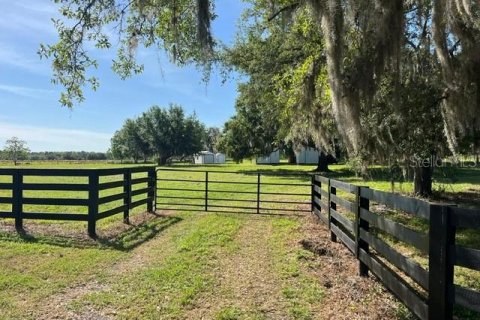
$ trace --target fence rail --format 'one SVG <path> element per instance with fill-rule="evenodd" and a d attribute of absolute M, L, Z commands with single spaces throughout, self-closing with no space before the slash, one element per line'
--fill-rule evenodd
<path fill-rule="evenodd" d="M 116 214 L 123 213 L 124 220 L 128 221 L 130 210 L 147 203 L 147 211 L 152 212 L 154 199 L 155 185 L 155 167 L 135 167 L 133 168 L 95 169 L 0 169 L 0 178 L 12 181 L 0 183 L 0 191 L 9 195 L 0 196 L 0 204 L 10 205 L 9 211 L 2 207 L 0 218 L 10 218 L 15 219 L 15 225 L 17 229 L 23 229 L 24 220 L 28 219 L 49 220 L 81 221 L 87 222 L 89 236 L 96 237 L 96 222 L 100 220 Z M 82 198 L 69 198 L 54 196 L 45 196 L 46 193 L 59 191 L 77 191 L 82 192 L 87 196 Z M 25 207 L 51 206 L 64 212 L 38 212 L 29 210 Z M 114 181 L 100 182 L 100 178 L 107 178 L 112 175 L 121 180 Z M 60 180 L 53 182 L 25 182 L 29 179 L 44 180 Z M 66 177 L 72 177 L 78 181 L 60 182 Z M 132 178 L 132 174 L 146 174 L 146 177 Z M 80 207 L 78 211 L 63 208 Z M 139 189 L 132 189 L 142 184 L 147 185 Z M 132 201 L 132 197 L 142 197 L 142 199 Z M 123 199 L 122 204 L 114 203 Z M 121 191 L 115 190 L 122 187 Z M 101 193 L 108 193 L 102 196 Z M 25 195 L 26 193 L 35 195 Z"/>
<path fill-rule="evenodd" d="M 456 235 L 460 229 L 480 229 L 480 211 L 460 208 L 452 206 L 433 204 L 420 200 L 358 186 L 316 175 L 312 180 L 312 212 L 328 225 L 333 242 L 339 240 L 359 259 L 359 274 L 364 277 L 370 271 L 416 315 L 421 319 L 452 319 L 454 306 L 458 305 L 480 313 L 480 292 L 454 284 L 455 265 L 480 271 L 480 250 L 466 247 L 455 244 Z M 382 206 L 391 211 L 399 211 L 408 216 L 423 220 L 428 227 L 428 232 L 416 230 L 394 220 L 387 214 L 378 214 L 373 206 L 377 207 Z M 428 258 L 428 268 L 396 249 L 392 243 L 402 243 Z"/>

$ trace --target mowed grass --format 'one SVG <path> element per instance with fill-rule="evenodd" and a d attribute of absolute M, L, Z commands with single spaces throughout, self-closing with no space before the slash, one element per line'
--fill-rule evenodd
<path fill-rule="evenodd" d="M 259 262 L 256 256 L 257 248 L 265 247 L 264 264 L 276 267 L 259 270 L 258 275 L 264 274 L 272 279 L 272 283 L 268 288 L 268 296 L 274 293 L 282 299 L 275 308 L 286 317 L 294 319 L 313 319 L 315 304 L 321 300 L 322 294 L 321 285 L 302 268 L 302 261 L 296 258 L 303 249 L 290 247 L 292 237 L 298 236 L 298 217 L 287 215 L 276 217 L 261 216 L 252 222 L 252 215 L 205 213 L 179 211 L 165 216 L 155 217 L 112 237 L 101 238 L 96 242 L 77 236 L 86 232 L 86 223 L 80 222 L 24 221 L 27 233 L 17 235 L 11 229 L 13 220 L 3 219 L 0 235 L 0 287 L 3 293 L 0 302 L 0 319 L 47 319 L 57 315 L 61 318 L 83 315 L 94 318 L 104 316 L 122 319 L 170 319 L 197 318 L 191 311 L 198 309 L 209 317 L 221 319 L 268 319 L 268 312 L 250 301 L 241 302 L 203 309 L 196 299 L 217 300 L 215 289 L 226 284 L 219 281 L 219 264 L 229 265 L 224 262 L 225 257 L 243 257 L 244 240 L 255 241 L 255 237 L 260 237 L 249 253 L 251 266 Z M 25 210 L 39 212 L 85 213 L 85 208 L 44 206 L 39 207 L 25 206 Z M 113 232 L 122 225 L 121 214 L 104 220 L 99 225 L 99 234 Z M 28 177 L 28 182 L 86 183 L 85 179 L 68 177 L 54 178 Z M 83 198 L 87 195 L 71 192 L 42 192 L 28 197 L 48 197 Z M 309 192 L 308 186 L 291 189 L 286 185 L 282 192 Z M 21 167 L 57 167 L 50 164 L 42 163 Z M 58 167 L 67 168 L 85 167 L 78 164 L 62 164 Z M 285 179 L 287 183 L 302 181 L 309 182 L 308 178 L 289 179 Z M 250 173 L 246 172 L 238 179 L 245 181 L 251 179 Z M 245 227 L 249 228 L 248 235 L 237 236 Z M 113 166 L 102 164 L 88 164 L 93 168 Z M 137 215 L 146 210 L 143 206 L 131 215 Z M 254 165 L 240 168 L 247 170 L 258 170 Z M 106 177 L 104 181 L 112 181 L 121 177 Z M 276 178 L 265 177 L 269 182 Z M 217 170 L 221 168 L 207 168 Z"/>
<path fill-rule="evenodd" d="M 0 319 L 48 319 L 59 313 L 61 319 L 80 315 L 86 318 L 145 319 L 197 319 L 201 316 L 206 319 L 270 319 L 274 309 L 276 318 L 301 319 L 316 319 L 316 309 L 325 294 L 320 279 L 313 278 L 302 259 L 311 253 L 291 244 L 300 237 L 301 214 L 297 211 L 284 211 L 275 209 L 287 208 L 292 210 L 309 209 L 309 204 L 280 204 L 265 202 L 277 200 L 309 203 L 309 174 L 316 166 L 278 165 L 274 166 L 245 163 L 207 166 L 176 165 L 167 168 L 209 170 L 209 198 L 227 200 L 208 200 L 209 210 L 216 211 L 230 210 L 222 205 L 244 206 L 246 208 L 232 210 L 243 214 L 204 213 L 205 173 L 160 171 L 158 178 L 195 180 L 199 182 L 159 181 L 159 187 L 181 190 L 158 190 L 160 212 L 169 214 L 142 220 L 133 227 L 124 230 L 121 214 L 102 220 L 98 225 L 100 239 L 95 242 L 77 236 L 86 233 L 86 222 L 25 221 L 27 235 L 17 235 L 11 230 L 12 220 L 0 220 L 0 274 Z M 479 192 L 480 169 L 458 169 L 456 181 L 437 176 L 436 189 L 453 190 L 457 192 Z M 336 165 L 328 175 L 337 179 L 390 192 L 392 183 L 381 175 L 366 181 L 356 177 L 344 166 Z M 101 168 L 126 166 L 101 163 L 45 163 L 21 164 L 29 168 Z M 456 283 L 480 290 L 480 276 L 475 271 L 457 270 Z M 53 212 L 86 213 L 86 207 L 25 206 L 26 210 L 34 212 Z M 303 195 L 261 195 L 263 213 L 277 215 L 256 215 L 257 171 L 263 171 L 261 193 L 278 192 Z M 86 183 L 86 179 L 69 177 L 59 178 L 28 177 L 28 182 Z M 30 197 L 54 197 L 85 198 L 86 194 L 74 192 L 31 192 Z M 479 249 L 480 239 L 478 231 L 461 232 L 458 240 L 462 243 Z M 419 230 L 426 230 L 424 222 L 398 215 L 396 220 Z M 421 261 L 423 257 L 398 244 L 401 249 Z M 132 217 L 139 216 L 147 208 L 143 206 L 132 211 Z M 109 176 L 102 178 L 101 182 L 114 181 L 123 177 Z M 408 194 L 412 184 L 404 183 L 401 190 Z M 248 182 L 244 184 L 221 184 L 214 181 Z M 118 189 L 105 191 L 101 196 L 122 192 Z M 102 206 L 101 211 L 117 206 L 119 202 Z M 265 282 L 269 283 L 265 289 L 254 287 Z M 182 196 L 197 198 L 188 200 L 173 198 Z M 0 196 L 9 196 L 8 191 L 0 190 Z M 9 210 L 8 205 L 1 205 L 0 211 Z M 260 293 L 249 298 L 249 293 L 256 290 Z M 0 177 L 0 182 L 9 182 L 7 177 Z M 239 173 L 219 173 L 215 171 L 234 171 Z M 245 279 L 250 281 L 255 285 L 244 285 Z M 268 183 L 279 183 L 292 185 L 268 185 Z M 134 188 L 143 188 L 147 185 L 139 185 Z M 397 183 L 395 191 L 401 191 Z M 237 266 L 242 271 L 237 275 Z M 227 193 L 215 190 L 232 191 Z"/>
<path fill-rule="evenodd" d="M 57 244 L 46 237 L 37 236 L 34 240 L 26 240 L 3 234 L 0 241 L 1 255 L 0 287 L 3 293 L 0 308 L 0 319 L 48 319 L 53 317 L 70 318 L 74 316 L 89 318 L 144 319 L 197 319 L 196 314 L 204 314 L 206 319 L 268 319 L 269 311 L 257 302 L 258 296 L 254 294 L 256 284 L 260 285 L 265 278 L 271 279 L 262 299 L 274 299 L 274 311 L 289 319 L 315 319 L 315 308 L 321 301 L 323 293 L 320 280 L 310 275 L 301 257 L 311 254 L 297 246 L 292 247 L 292 240 L 302 236 L 298 232 L 299 222 L 295 217 L 262 217 L 252 220 L 250 215 L 234 215 L 207 213 L 179 213 L 168 217 L 158 217 L 148 222 L 143 228 L 146 232 L 130 237 L 121 237 L 116 246 L 101 243 L 86 245 L 72 241 L 63 245 Z M 258 278 L 244 295 L 252 294 L 251 301 L 243 299 L 236 300 L 235 288 L 229 287 L 229 281 L 224 281 L 226 267 L 231 271 L 238 267 L 253 268 L 240 281 L 254 275 Z M 149 230 L 157 225 L 169 225 L 140 246 L 131 247 L 128 242 L 141 242 L 138 238 L 149 237 Z M 255 244 L 246 256 L 243 250 L 246 241 Z M 267 253 L 259 257 L 257 251 L 262 250 Z M 230 258 L 243 264 L 231 264 Z M 203 303 L 204 299 L 211 302 L 206 307 Z M 164 221 L 174 218 L 175 223 Z M 260 264 L 267 268 L 255 268 Z M 249 232 L 242 232 L 247 227 Z"/>

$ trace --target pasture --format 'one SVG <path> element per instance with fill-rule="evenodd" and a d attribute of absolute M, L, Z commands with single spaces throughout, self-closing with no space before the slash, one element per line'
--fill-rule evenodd
<path fill-rule="evenodd" d="M 196 212 L 185 210 L 161 210 L 160 206 L 155 214 L 145 213 L 146 207 L 142 206 L 131 212 L 131 225 L 123 225 L 121 215 L 115 215 L 99 222 L 97 231 L 99 238 L 95 241 L 87 237 L 85 222 L 24 221 L 25 233 L 16 234 L 12 220 L 0 219 L 0 319 L 132 319 L 286 319 L 351 318 L 360 317 L 409 319 L 411 314 L 372 278 L 358 278 L 356 261 L 341 244 L 330 242 L 327 230 L 310 215 L 281 212 L 277 214 L 245 214 L 248 210 L 237 213 Z M 437 177 L 436 188 L 448 189 L 450 193 L 480 194 L 480 169 L 462 169 L 457 172 L 458 181 Z M 275 173 L 312 170 L 314 166 L 257 166 L 249 164 L 195 167 L 195 169 L 214 171 L 221 170 L 242 172 L 240 176 L 231 174 L 242 181 L 256 181 L 253 173 L 259 170 Z M 392 185 L 388 180 L 377 177 L 371 181 L 361 181 L 343 166 L 332 166 L 333 172 L 329 174 L 336 178 L 389 191 Z M 29 168 L 61 167 L 66 168 L 85 168 L 126 167 L 122 165 L 95 163 L 64 164 L 39 163 L 23 165 Z M 308 183 L 308 178 L 300 175 L 284 177 L 266 176 L 264 182 Z M 273 190 L 289 193 L 304 193 L 305 187 L 275 186 Z M 467 276 L 456 280 L 478 289 L 478 277 Z M 478 235 L 467 235 L 466 240 L 477 247 L 480 242 Z M 236 185 L 235 191 L 251 191 L 252 185 Z M 174 174 L 189 179 L 199 178 L 197 173 Z M 163 196 L 177 196 L 179 191 L 163 190 Z M 80 183 L 73 177 L 65 177 L 63 183 Z M 38 209 L 44 213 L 59 209 L 47 206 Z M 74 197 L 78 195 L 65 193 L 45 196 Z M 177 169 L 188 169 L 192 166 L 177 165 Z M 185 203 L 187 209 L 198 200 Z M 105 177 L 106 182 L 115 177 Z M 410 191 L 405 184 L 404 192 Z"/>

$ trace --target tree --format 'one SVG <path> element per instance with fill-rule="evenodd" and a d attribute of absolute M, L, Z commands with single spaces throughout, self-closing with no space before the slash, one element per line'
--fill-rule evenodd
<path fill-rule="evenodd" d="M 253 156 L 252 148 L 249 142 L 251 137 L 248 131 L 244 121 L 236 116 L 234 116 L 225 123 L 223 133 L 219 141 L 218 146 L 219 151 L 226 153 L 230 157 L 237 163 L 246 158 Z"/>
<path fill-rule="evenodd" d="M 53 21 L 58 32 L 59 40 L 54 44 L 40 46 L 39 55 L 43 58 L 52 59 L 53 82 L 62 85 L 65 89 L 60 98 L 60 103 L 71 108 L 75 102 L 84 101 L 83 88 L 88 84 L 95 90 L 100 83 L 96 77 L 86 78 L 90 68 L 97 68 L 98 63 L 87 49 L 86 43 L 91 43 L 98 49 L 110 49 L 113 43 L 120 43 L 117 56 L 112 65 L 112 69 L 123 79 L 142 72 L 144 66 L 136 62 L 135 55 L 138 46 L 151 47 L 166 51 L 174 62 L 180 65 L 191 63 L 200 64 L 205 68 L 207 75 L 214 58 L 215 42 L 211 35 L 211 21 L 216 17 L 213 13 L 213 4 L 208 0 L 162 0 L 158 1 L 144 0 L 55 0 L 60 5 L 59 12 L 64 17 Z M 108 32 L 113 25 L 115 32 Z"/>
<path fill-rule="evenodd" d="M 385 155 L 395 149 L 397 159 L 410 153 L 411 147 L 396 149 L 391 147 L 389 133 L 416 115 L 411 105 L 420 104 L 417 120 L 440 123 L 450 150 L 455 155 L 463 138 L 476 135 L 480 127 L 480 7 L 476 1 L 453 0 L 409 1 L 285 0 L 281 1 L 249 0 L 251 5 L 245 12 L 243 33 L 233 50 L 227 49 L 225 63 L 248 75 L 243 106 L 256 115 L 277 114 L 281 122 L 276 140 L 306 141 L 310 139 L 330 153 L 335 141 L 346 151 L 349 158 L 360 162 L 364 174 L 369 163 L 386 159 Z M 210 33 L 210 22 L 214 17 L 213 2 L 198 0 L 194 10 L 189 0 L 165 1 L 131 1 L 122 7 L 123 1 L 81 0 L 64 0 L 63 15 L 79 23 L 67 24 L 57 21 L 60 40 L 55 46 L 42 47 L 41 54 L 53 58 L 54 79 L 68 88 L 61 102 L 70 106 L 73 98 L 81 101 L 86 69 L 97 64 L 83 50 L 84 42 L 92 38 L 100 48 L 111 46 L 108 37 L 101 32 L 103 26 L 129 18 L 125 28 L 120 28 L 123 41 L 114 69 L 123 77 L 142 70 L 135 62 L 134 49 L 140 44 L 147 46 L 155 45 L 178 57 L 180 63 L 195 63 L 204 66 L 206 71 L 217 58 L 215 42 Z M 437 153 L 439 148 L 430 149 L 429 139 L 419 137 L 415 126 L 406 138 L 420 139 L 420 157 Z M 431 193 L 431 168 L 423 172 L 418 168 L 416 177 L 425 175 L 420 181 L 418 193 L 426 195 Z M 241 137 L 243 119 L 238 116 L 229 127 Z M 392 115 L 383 127 L 377 114 Z M 436 95 L 428 100 L 417 88 L 422 88 Z M 392 91 L 384 89 L 387 82 L 392 85 Z M 95 87 L 98 83 L 93 78 L 90 83 Z"/>
<path fill-rule="evenodd" d="M 289 153 L 289 159 L 294 163 L 294 150 L 309 145 L 323 151 L 319 159 L 319 169 L 327 170 L 326 153 L 334 151 L 332 142 L 336 136 L 331 109 L 326 71 L 326 63 L 323 53 L 323 43 L 321 31 L 312 18 L 311 14 L 307 8 L 298 9 L 294 20 L 285 23 L 286 19 L 271 19 L 270 6 L 263 6 L 260 0 L 252 8 L 253 15 L 260 23 L 252 25 L 249 23 L 241 29 L 245 32 L 239 37 L 233 48 L 227 50 L 224 58 L 225 62 L 238 71 L 248 76 L 248 82 L 239 85 L 240 94 L 236 102 L 238 117 L 248 119 L 245 123 L 250 128 L 253 152 L 258 154 L 267 153 L 280 146 L 286 146 Z"/>
<path fill-rule="evenodd" d="M 12 138 L 6 141 L 6 146 L 5 144 L 4 152 L 8 158 L 8 159 L 12 160 L 15 166 L 17 165 L 19 159 L 27 157 L 30 150 L 28 149 L 27 144 L 25 141 L 21 140 L 17 137 L 12 137 Z"/>
<path fill-rule="evenodd" d="M 194 154 L 203 148 L 205 135 L 205 128 L 198 120 L 195 115 L 185 117 L 182 107 L 175 105 L 171 105 L 168 109 L 164 109 L 157 106 L 152 107 L 146 112 L 136 119 L 127 119 L 121 129 L 117 131 L 112 138 L 110 152 L 114 158 L 122 160 L 126 158 L 131 158 L 136 163 L 141 156 L 145 161 L 150 155 L 155 155 L 159 164 L 164 165 L 173 157 L 183 158 Z"/>
<path fill-rule="evenodd" d="M 137 163 L 139 158 L 143 158 L 145 163 L 147 159 L 151 154 L 150 146 L 146 138 L 142 133 L 143 131 L 141 126 L 145 123 L 143 122 L 141 117 L 135 120 L 127 119 L 124 124 L 120 131 L 123 138 L 124 149 L 125 155 L 133 159 L 134 162 Z"/>
<path fill-rule="evenodd" d="M 120 130 L 117 130 L 111 139 L 111 145 L 110 150 L 109 150 L 112 155 L 114 159 L 120 159 L 122 162 L 127 156 L 127 154 L 125 140 L 123 134 L 124 132 Z"/>
<path fill-rule="evenodd" d="M 205 143 L 205 149 L 211 152 L 217 152 L 218 150 L 217 145 L 221 136 L 221 131 L 219 128 L 215 127 L 210 127 L 206 130 L 204 139 Z"/>
<path fill-rule="evenodd" d="M 197 119 L 195 114 L 186 117 L 181 106 L 171 104 L 168 109 L 164 109 L 157 106 L 152 107 L 141 116 L 145 138 L 148 142 L 151 150 L 156 156 L 159 165 L 165 165 L 167 161 L 173 157 L 183 158 L 192 155 L 197 152 L 201 151 L 204 141 L 203 141 L 205 129 L 203 124 Z"/>

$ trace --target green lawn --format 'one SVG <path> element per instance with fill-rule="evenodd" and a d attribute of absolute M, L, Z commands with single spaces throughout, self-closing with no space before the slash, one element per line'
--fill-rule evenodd
<path fill-rule="evenodd" d="M 327 232 L 314 229 L 305 215 L 264 210 L 268 213 L 282 213 L 275 215 L 234 214 L 177 211 L 158 211 L 158 216 L 142 214 L 146 207 L 141 207 L 132 213 L 132 227 L 121 223 L 121 214 L 101 221 L 98 226 L 99 241 L 86 238 L 86 224 L 81 222 L 51 222 L 25 221 L 26 234 L 15 234 L 12 220 L 0 220 L 0 319 L 96 318 L 117 319 L 275 319 L 309 319 L 330 318 L 329 308 L 353 319 L 365 307 L 391 318 L 409 318 L 409 314 L 378 285 L 355 276 L 356 263 L 342 246 L 329 243 Z M 275 177 L 267 173 L 310 172 L 315 166 L 258 166 L 250 164 L 211 166 L 174 165 L 175 169 L 190 169 L 209 170 L 209 181 L 225 180 L 256 183 L 258 170 L 266 172 L 261 178 L 264 183 L 309 183 L 308 177 L 303 175 Z M 480 169 L 470 169 L 457 171 L 458 180 L 447 186 L 456 192 L 479 192 Z M 388 179 L 377 178 L 369 182 L 356 178 L 343 166 L 337 165 L 329 175 L 338 179 L 390 191 L 391 185 Z M 325 238 L 324 246 L 332 246 L 333 258 L 314 255 L 298 243 L 306 237 L 312 239 Z M 330 299 L 332 282 L 335 294 L 348 297 L 355 292 L 358 281 L 366 286 L 362 294 L 369 298 L 357 301 L 354 297 L 347 308 L 337 305 Z M 20 167 L 103 168 L 125 166 L 100 163 L 59 163 L 24 164 Z M 456 282 L 480 289 L 478 273 L 461 271 Z M 310 187 L 294 186 L 267 186 L 262 191 L 267 192 L 308 193 Z M 203 180 L 205 173 L 183 173 L 169 173 L 168 177 Z M 51 212 L 67 209 L 71 212 L 83 212 L 81 208 L 57 208 L 44 206 L 27 209 Z M 309 196 L 266 196 L 262 200 L 275 199 L 309 201 Z M 203 192 L 162 191 L 159 195 L 174 196 L 185 194 L 202 197 Z M 480 243 L 477 233 L 462 235 L 464 242 L 474 246 Z M 256 191 L 256 185 L 245 184 L 233 187 L 221 186 L 238 191 Z M 47 197 L 85 197 L 77 193 L 43 193 Z M 231 199 L 234 195 L 210 191 L 209 197 Z M 188 209 L 193 204 L 204 205 L 203 199 L 181 201 Z M 252 205 L 248 202 L 213 201 L 209 205 L 233 204 Z M 172 188 L 187 188 L 183 182 L 161 182 Z M 256 194 L 245 194 L 235 199 L 256 200 Z M 64 183 L 79 183 L 78 178 L 61 178 Z M 204 183 L 190 183 L 192 188 L 203 189 Z M 421 229 L 423 224 L 413 221 L 403 221 Z M 222 170 L 237 171 L 242 174 L 214 173 Z M 325 278 L 341 272 L 346 274 L 326 281 Z M 280 208 L 275 204 L 265 203 L 266 208 Z M 438 178 L 437 189 L 447 181 Z M 109 176 L 104 181 L 116 180 L 119 176 Z M 42 178 L 32 177 L 30 182 L 40 182 Z M 402 189 L 407 192 L 412 188 L 405 184 Z M 168 204 L 179 200 L 163 199 Z M 0 189 L 0 196 L 8 194 Z M 166 209 L 179 206 L 165 205 Z M 243 213 L 256 210 L 238 210 Z M 4 177 L 0 177 L 0 182 L 6 182 Z M 294 205 L 300 209 L 305 205 Z M 159 178 L 167 173 L 162 171 Z M 357 283 L 353 288 L 351 281 Z"/>

